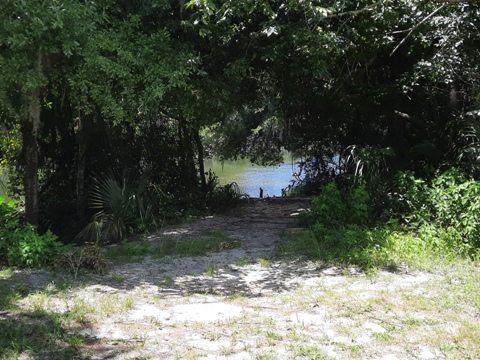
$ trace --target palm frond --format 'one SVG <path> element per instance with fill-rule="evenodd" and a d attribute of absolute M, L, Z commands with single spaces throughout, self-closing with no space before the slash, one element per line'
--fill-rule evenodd
<path fill-rule="evenodd" d="M 93 221 L 84 227 L 85 228 L 80 231 L 74 239 L 75 243 L 79 244 L 88 243 L 86 242 L 98 243 L 101 241 L 102 235 L 102 231 L 103 223 L 98 221 Z"/>
<path fill-rule="evenodd" d="M 146 196 L 146 190 L 151 173 L 151 169 L 148 169 L 140 175 L 134 175 L 126 170 L 120 180 L 118 180 L 111 176 L 95 179 L 93 188 L 90 197 L 90 204 L 92 208 L 98 210 L 94 217 L 94 221 L 88 225 L 77 237 L 82 238 L 90 238 L 94 237 L 96 242 L 100 241 L 107 242 L 114 242 L 121 241 L 126 235 L 128 227 L 140 227 L 144 229 L 152 223 L 153 215 L 153 207 L 149 205 Z"/>
<path fill-rule="evenodd" d="M 388 172 L 390 165 L 389 159 L 395 157 L 395 151 L 390 147 L 381 148 L 377 147 L 360 147 L 356 145 L 351 145 L 344 150 L 344 155 L 347 169 L 351 169 L 356 183 L 361 179 L 367 180 L 369 182 L 377 180 Z"/>

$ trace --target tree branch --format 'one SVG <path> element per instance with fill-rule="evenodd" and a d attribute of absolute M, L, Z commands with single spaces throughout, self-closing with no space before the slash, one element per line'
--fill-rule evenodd
<path fill-rule="evenodd" d="M 395 48 L 390 54 L 391 57 L 399 48 L 411 35 L 414 31 L 429 19 L 432 17 L 447 5 L 445 2 L 443 5 L 442 5 L 427 16 L 410 30 L 410 31 L 405 37 Z"/>
<path fill-rule="evenodd" d="M 327 15 L 323 18 L 333 18 L 345 16 L 355 16 L 363 12 L 372 10 L 372 9 L 380 4 L 381 3 L 374 3 L 376 4 L 369 5 L 361 9 L 357 10 L 347 11 L 339 13 L 328 15 Z"/>

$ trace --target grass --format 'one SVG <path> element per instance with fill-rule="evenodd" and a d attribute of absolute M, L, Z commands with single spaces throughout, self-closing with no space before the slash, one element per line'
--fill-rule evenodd
<path fill-rule="evenodd" d="M 261 306 L 253 313 L 247 313 L 243 316 L 216 322 L 214 327 L 208 324 L 198 324 L 195 331 L 203 333 L 202 338 L 212 343 L 229 339 L 232 343 L 219 346 L 217 355 L 228 356 L 240 351 L 242 346 L 255 358 L 264 359 L 283 357 L 314 359 L 329 359 L 328 348 L 345 358 L 363 358 L 371 356 L 374 349 L 391 346 L 408 350 L 409 356 L 417 356 L 415 352 L 419 345 L 434 349 L 441 349 L 447 358 L 474 358 L 480 349 L 480 327 L 478 321 L 472 323 L 472 315 L 465 315 L 464 311 L 473 311 L 475 302 L 467 295 L 476 292 L 472 287 L 478 273 L 472 272 L 474 268 L 459 264 L 457 268 L 450 268 L 449 277 L 434 278 L 429 282 L 392 290 L 381 289 L 370 297 L 360 298 L 359 292 L 349 289 L 362 281 L 367 285 L 370 281 L 366 275 L 357 279 L 340 275 L 344 280 L 337 285 L 328 284 L 322 279 L 312 286 L 300 286 L 279 302 L 266 314 Z M 117 293 L 111 294 L 81 289 L 63 292 L 55 282 L 49 282 L 43 290 L 14 298 L 11 303 L 16 321 L 0 318 L 0 353 L 5 354 L 2 359 L 16 359 L 28 353 L 35 358 L 42 358 L 43 354 L 50 354 L 51 358 L 73 358 L 85 353 L 86 339 L 78 330 L 101 324 L 104 320 L 121 316 L 134 308 L 137 300 L 154 303 L 161 308 L 166 306 L 158 295 L 139 290 L 123 295 Z M 164 320 L 147 318 L 140 322 L 120 324 L 115 326 L 129 332 L 134 340 L 144 340 L 148 328 L 165 329 L 169 333 L 183 334 L 192 326 L 188 323 L 180 324 Z M 308 310 L 310 301 L 316 301 L 327 313 L 317 316 L 314 322 L 284 322 L 297 312 L 310 312 L 313 316 L 317 310 Z M 370 341 L 364 344 L 357 341 L 366 331 L 365 322 L 375 323 L 383 327 L 384 331 L 370 333 Z M 175 347 L 179 358 L 195 358 L 199 354 L 180 342 Z M 69 302 L 69 311 L 61 314 L 54 312 L 59 301 Z M 388 284 L 393 276 L 380 272 L 375 280 L 382 284 Z M 321 332 L 323 321 L 329 322 L 336 337 Z M 449 302 L 440 300 L 448 295 L 459 299 L 458 308 L 452 308 Z M 242 297 L 242 307 L 252 308 L 251 298 Z M 168 300 L 172 304 L 193 301 L 197 295 L 191 299 Z M 289 355 L 280 354 L 275 351 L 285 347 Z M 144 347 L 144 342 L 138 342 L 138 352 Z"/>
<path fill-rule="evenodd" d="M 206 270 L 206 276 L 215 277 L 220 275 L 219 267 L 215 264 L 213 260 L 210 259 L 209 262 L 208 266 Z"/>
<path fill-rule="evenodd" d="M 118 274 L 114 274 L 111 276 L 111 280 L 118 283 L 122 283 L 126 281 L 127 279 L 127 277 L 123 275 Z"/>
<path fill-rule="evenodd" d="M 282 235 L 282 240 L 278 246 L 281 256 L 289 259 L 298 258 L 321 261 L 327 265 L 336 265 L 340 264 L 345 267 L 356 266 L 366 273 L 371 280 L 375 281 L 379 269 L 387 269 L 393 271 L 401 271 L 407 268 L 425 271 L 437 271 L 456 263 L 461 262 L 466 258 L 457 253 L 457 249 L 449 245 L 442 230 L 436 230 L 432 227 L 425 227 L 415 230 L 400 227 L 394 223 L 381 226 L 368 228 L 355 225 L 348 225 L 342 228 L 328 229 L 322 228 L 321 232 L 314 229 L 301 229 L 297 228 L 284 231 Z"/>
<path fill-rule="evenodd" d="M 29 312 L 20 312 L 9 318 L 0 318 L 0 359 L 16 359 L 28 354 L 36 359 L 36 355 L 42 354 L 42 358 L 49 358 L 62 359 L 73 358 L 79 354 L 79 347 L 83 345 L 83 336 L 69 332 L 68 319 L 66 316 L 47 312 L 41 314 Z"/>
<path fill-rule="evenodd" d="M 242 257 L 235 260 L 235 265 L 239 267 L 244 267 L 249 265 L 250 263 L 248 259 L 244 257 Z"/>
<path fill-rule="evenodd" d="M 122 242 L 121 244 L 108 248 L 105 254 L 106 258 L 117 264 L 136 262 L 141 262 L 147 254 L 155 258 L 161 258 L 167 256 L 177 256 L 181 257 L 198 256 L 204 256 L 211 252 L 219 251 L 239 247 L 240 242 L 229 237 L 226 233 L 219 230 L 214 230 L 204 235 L 189 239 L 174 239 L 162 238 L 155 242 L 140 241 L 134 242 Z"/>
<path fill-rule="evenodd" d="M 255 359 L 258 360 L 274 360 L 278 359 L 278 355 L 272 352 L 260 352 L 255 355 Z"/>
<path fill-rule="evenodd" d="M 13 269 L 9 268 L 1 268 L 0 271 L 0 279 L 7 279 L 14 275 Z"/>
<path fill-rule="evenodd" d="M 267 331 L 266 336 L 267 342 L 269 346 L 275 346 L 278 342 L 283 340 L 283 336 L 282 335 L 271 331 Z"/>
<path fill-rule="evenodd" d="M 257 261 L 260 265 L 260 266 L 264 267 L 268 267 L 272 266 L 273 262 L 272 259 L 264 258 L 258 258 Z"/>
<path fill-rule="evenodd" d="M 318 347 L 314 346 L 308 346 L 302 345 L 295 348 L 294 352 L 294 356 L 297 357 L 303 357 L 312 360 L 321 360 L 328 359 L 328 357 L 322 349 Z"/>

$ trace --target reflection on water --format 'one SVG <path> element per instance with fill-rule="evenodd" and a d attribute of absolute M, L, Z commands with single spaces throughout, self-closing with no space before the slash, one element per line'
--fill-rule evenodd
<path fill-rule="evenodd" d="M 293 172 L 298 171 L 298 167 L 290 154 L 285 154 L 283 164 L 279 166 L 264 167 L 251 164 L 249 160 L 225 161 L 223 167 L 221 162 L 210 160 L 205 161 L 205 170 L 212 169 L 219 178 L 220 184 L 223 185 L 228 183 L 235 182 L 239 185 L 241 192 L 253 197 L 259 197 L 260 187 L 264 190 L 263 196 L 281 196 L 283 189 L 290 185 L 293 178 Z"/>

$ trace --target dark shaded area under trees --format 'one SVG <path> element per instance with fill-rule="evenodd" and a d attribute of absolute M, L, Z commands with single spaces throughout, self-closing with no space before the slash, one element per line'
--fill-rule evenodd
<path fill-rule="evenodd" d="M 82 241 L 103 236 L 109 241 L 120 241 L 127 233 L 143 231 L 170 217 L 220 208 L 236 196 L 234 187 L 215 188 L 215 175 L 204 173 L 203 158 L 214 155 L 222 159 L 247 157 L 260 164 L 277 164 L 283 148 L 305 158 L 301 178 L 293 190 L 316 194 L 321 185 L 336 179 L 342 184 L 363 181 L 379 206 L 385 203 L 381 195 L 391 190 L 393 176 L 399 171 L 412 170 L 428 179 L 436 170 L 457 167 L 468 176 L 478 179 L 480 146 L 479 88 L 480 6 L 477 2 L 318 1 L 190 1 L 148 0 L 139 4 L 126 1 L 101 0 L 93 2 L 63 1 L 4 1 L 0 6 L 0 133 L 0 170 L 9 172 L 8 194 L 25 197 L 25 220 L 45 231 L 50 228 L 68 242 L 88 223 Z"/>

